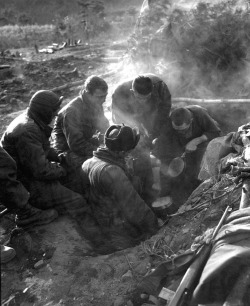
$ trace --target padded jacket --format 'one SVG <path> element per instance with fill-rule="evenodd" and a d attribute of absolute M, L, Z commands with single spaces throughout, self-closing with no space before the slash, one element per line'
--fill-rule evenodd
<path fill-rule="evenodd" d="M 46 130 L 40 126 L 24 112 L 24 113 L 13 120 L 3 135 L 1 141 L 2 146 L 16 162 L 18 171 L 18 178 L 25 178 L 29 180 L 55 180 L 65 175 L 65 170 L 57 163 L 58 159 L 57 155 L 54 150 L 50 147 L 49 136 L 48 132 L 50 127 L 46 125 Z"/>
<path fill-rule="evenodd" d="M 58 153 L 67 152 L 72 152 L 81 157 L 92 157 L 94 149 L 95 151 L 99 145 L 98 132 L 104 133 L 110 124 L 104 114 L 101 104 L 100 106 L 91 104 L 84 96 L 85 95 L 77 97 L 62 108 L 57 117 L 54 126 L 52 134 L 52 145 Z"/>
<path fill-rule="evenodd" d="M 93 213 L 96 219 L 102 228 L 106 228 L 109 231 L 116 230 L 121 232 L 126 231 L 129 235 L 134 236 L 134 231 L 138 233 L 154 233 L 157 228 L 157 219 L 155 215 L 152 211 L 142 199 L 134 187 L 126 171 L 125 165 L 117 162 L 117 158 L 113 157 L 112 153 L 108 151 L 105 152 L 106 149 L 98 149 L 98 151 L 93 153 L 95 156 L 83 163 L 82 170 L 89 178 L 90 190 L 90 201 Z"/>

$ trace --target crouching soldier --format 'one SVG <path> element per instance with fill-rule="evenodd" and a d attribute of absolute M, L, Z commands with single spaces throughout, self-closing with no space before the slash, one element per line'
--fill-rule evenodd
<path fill-rule="evenodd" d="M 118 250 L 133 246 L 141 239 L 145 239 L 149 235 L 151 235 L 157 231 L 157 218 L 153 212 L 142 199 L 138 193 L 132 182 L 132 178 L 126 165 L 125 159 L 129 152 L 135 148 L 139 140 L 140 135 L 137 129 L 122 125 L 113 125 L 105 132 L 105 146 L 97 149 L 93 154 L 94 156 L 83 163 L 82 170 L 89 177 L 90 191 L 90 197 L 89 199 L 93 215 L 106 239 L 111 245 L 111 249 Z"/>
<path fill-rule="evenodd" d="M 81 211 L 85 209 L 85 200 L 81 195 L 74 192 L 61 185 L 59 180 L 66 175 L 66 171 L 60 164 L 60 158 L 50 146 L 49 139 L 52 130 L 50 124 L 60 108 L 62 100 L 53 92 L 46 90 L 40 90 L 33 95 L 31 99 L 27 110 L 11 122 L 1 139 L 1 145 L 15 161 L 17 165 L 17 177 L 28 191 L 30 195 L 29 203 L 36 208 L 42 209 L 55 208 L 58 212 L 63 213 L 69 212 L 74 214 L 79 210 Z"/>
<path fill-rule="evenodd" d="M 182 205 L 195 188 L 199 185 L 198 174 L 199 174 L 201 161 L 209 141 L 221 135 L 221 131 L 217 122 L 210 116 L 205 108 L 195 105 L 191 105 L 186 107 L 178 107 L 172 110 L 170 114 L 171 125 L 165 130 L 159 138 L 156 143 L 155 155 L 161 160 L 161 196 L 165 196 L 170 195 L 174 201 L 173 210 L 168 213 L 172 213 L 176 211 L 180 205 Z M 185 162 L 185 167 L 178 173 L 180 169 L 178 165 L 172 162 L 176 158 L 181 156 Z"/>

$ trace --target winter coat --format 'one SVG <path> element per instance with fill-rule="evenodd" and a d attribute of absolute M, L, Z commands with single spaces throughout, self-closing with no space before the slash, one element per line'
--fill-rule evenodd
<path fill-rule="evenodd" d="M 18 171 L 18 178 L 20 178 L 22 182 L 36 180 L 46 181 L 59 179 L 61 177 L 65 175 L 65 170 L 57 163 L 58 159 L 57 155 L 54 150 L 50 147 L 49 138 L 51 131 L 50 127 L 32 119 L 25 112 L 13 120 L 3 135 L 1 141 L 2 146 L 16 162 Z"/>
<path fill-rule="evenodd" d="M 59 180 L 65 176 L 66 172 L 64 168 L 60 166 L 58 157 L 55 151 L 50 146 L 49 138 L 52 130 L 49 126 L 42 121 L 32 106 L 28 111 L 22 114 L 12 121 L 5 132 L 2 138 L 1 143 L 4 149 L 15 159 L 17 166 L 18 178 L 30 193 L 29 203 L 33 206 L 41 209 L 56 208 L 59 213 L 68 213 L 73 214 L 86 209 L 86 201 L 81 195 L 67 188 L 60 184 Z"/>
<path fill-rule="evenodd" d="M 98 223 L 104 232 L 108 235 L 115 232 L 122 235 L 126 234 L 134 238 L 142 234 L 149 233 L 154 233 L 157 228 L 157 219 L 152 211 L 142 199 L 134 188 L 128 173 L 123 159 L 118 159 L 116 155 L 107 149 L 103 148 L 100 148 L 94 152 L 94 156 L 83 163 L 82 170 L 89 178 L 90 190 L 90 196 L 89 201 L 92 208 L 92 212 Z"/>
<path fill-rule="evenodd" d="M 104 115 L 102 106 L 91 104 L 84 95 L 82 95 L 77 97 L 61 109 L 55 122 L 52 134 L 52 145 L 57 152 L 71 152 L 85 160 L 88 158 L 93 156 L 93 151 L 96 150 L 99 145 L 99 140 L 97 134 L 99 132 L 104 133 L 110 124 Z"/>
<path fill-rule="evenodd" d="M 164 125 L 168 122 L 171 105 L 171 95 L 167 86 L 161 79 L 156 76 L 152 74 L 144 74 L 152 80 L 153 84 L 153 91 L 150 98 L 143 104 L 139 104 L 136 100 L 133 93 L 130 89 L 132 88 L 132 84 L 133 80 L 126 81 L 118 86 L 114 92 L 112 96 L 112 118 L 115 123 L 123 123 L 131 126 L 136 125 L 141 130 L 142 134 L 148 134 L 152 140 L 160 135 L 162 129 Z"/>
<path fill-rule="evenodd" d="M 8 208 L 12 209 L 16 209 L 24 207 L 27 203 L 29 198 L 29 193 L 24 187 L 17 179 L 17 169 L 16 164 L 12 157 L 0 146 L 0 200 L 2 204 Z"/>

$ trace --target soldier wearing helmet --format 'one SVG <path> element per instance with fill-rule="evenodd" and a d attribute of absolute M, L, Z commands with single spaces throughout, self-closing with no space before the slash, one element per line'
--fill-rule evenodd
<path fill-rule="evenodd" d="M 68 212 L 73 213 L 85 210 L 86 201 L 81 195 L 63 186 L 59 181 L 68 174 L 65 169 L 60 165 L 61 160 L 53 148 L 51 148 L 49 140 L 52 129 L 49 125 L 58 113 L 63 99 L 59 97 L 53 92 L 48 90 L 38 90 L 31 98 L 27 110 L 12 121 L 3 135 L 1 141 L 2 148 L 13 158 L 16 163 L 17 169 L 17 178 L 24 186 L 28 191 L 30 195 L 29 204 L 33 207 L 41 209 L 55 208 L 60 213 Z M 25 225 L 35 219 L 30 218 L 35 210 L 26 207 L 25 214 L 18 215 L 18 225 Z"/>

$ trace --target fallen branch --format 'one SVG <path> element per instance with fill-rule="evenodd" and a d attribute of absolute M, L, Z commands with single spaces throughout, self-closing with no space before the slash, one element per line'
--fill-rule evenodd
<path fill-rule="evenodd" d="M 50 90 L 54 92 L 73 87 L 80 85 L 83 85 L 84 81 L 84 79 L 81 80 L 65 84 L 51 89 Z"/>

